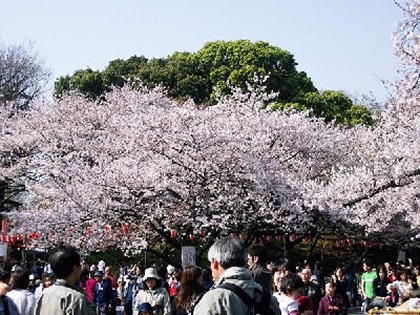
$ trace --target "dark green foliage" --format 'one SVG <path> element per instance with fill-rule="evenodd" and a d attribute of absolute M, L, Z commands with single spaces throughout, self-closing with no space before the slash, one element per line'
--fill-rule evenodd
<path fill-rule="evenodd" d="M 73 75 L 60 77 L 55 83 L 55 96 L 59 97 L 68 90 L 75 90 L 84 94 L 91 99 L 97 99 L 112 86 L 122 86 L 128 81 L 139 80 L 146 86 L 152 88 L 158 86 L 164 87 L 170 97 L 181 100 L 190 98 L 194 100 L 196 104 L 213 104 L 219 95 L 227 95 L 232 93 L 231 87 L 240 88 L 245 92 L 248 88 L 246 84 L 262 84 L 254 80 L 258 78 L 265 78 L 264 86 L 267 93 L 274 92 L 278 93 L 273 109 L 281 109 L 310 110 L 313 117 L 324 117 L 328 121 L 334 121 L 339 124 L 352 125 L 363 123 L 368 124 L 372 123 L 371 113 L 366 107 L 354 105 L 351 99 L 341 92 L 331 91 L 318 92 L 311 80 L 305 73 L 296 69 L 297 64 L 292 54 L 286 51 L 262 41 L 253 43 L 247 40 L 217 41 L 207 43 L 197 53 L 177 52 L 166 58 L 158 58 L 148 59 L 143 56 L 134 56 L 126 60 L 118 59 L 110 62 L 108 66 L 101 72 L 89 69 L 76 71 Z"/>

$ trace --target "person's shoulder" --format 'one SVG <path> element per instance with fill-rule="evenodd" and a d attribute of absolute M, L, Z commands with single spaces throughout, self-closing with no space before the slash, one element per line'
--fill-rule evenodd
<path fill-rule="evenodd" d="M 168 295 L 168 292 L 165 287 L 164 288 L 163 286 L 158 288 L 154 291 L 158 294 Z"/>
<path fill-rule="evenodd" d="M 54 295 L 67 296 L 71 296 L 74 298 L 86 299 L 84 294 L 74 288 L 67 286 L 61 285 L 57 285 L 55 284 L 43 290 L 43 295 Z"/>

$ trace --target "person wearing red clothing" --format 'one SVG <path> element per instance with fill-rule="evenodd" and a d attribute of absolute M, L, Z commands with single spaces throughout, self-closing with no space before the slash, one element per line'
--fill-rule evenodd
<path fill-rule="evenodd" d="M 108 278 L 111 282 L 113 290 L 118 288 L 118 284 L 113 274 L 112 273 L 112 268 L 111 266 L 107 266 L 105 269 L 105 278 Z"/>
<path fill-rule="evenodd" d="M 85 285 L 85 291 L 89 302 L 92 302 L 93 299 L 95 286 L 97 282 L 94 276 L 94 273 L 96 272 L 90 272 L 90 276 Z"/>
<path fill-rule="evenodd" d="M 345 302 L 341 296 L 335 294 L 336 288 L 336 284 L 332 281 L 327 283 L 325 288 L 326 294 L 320 301 L 319 304 L 317 315 L 337 315 L 342 313 L 345 309 Z"/>
<path fill-rule="evenodd" d="M 301 294 L 301 292 L 299 292 L 297 297 L 295 297 L 295 300 L 297 300 L 299 313 L 304 314 L 302 313 L 308 314 L 310 313 L 304 313 L 310 311 L 313 313 L 313 308 L 312 303 L 309 297 Z"/>

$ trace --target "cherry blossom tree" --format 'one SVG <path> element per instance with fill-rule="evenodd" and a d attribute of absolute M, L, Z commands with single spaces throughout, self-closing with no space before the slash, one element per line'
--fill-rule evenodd
<path fill-rule="evenodd" d="M 29 114 L 16 120 L 15 126 L 26 143 L 33 146 L 34 156 L 25 163 L 28 194 L 32 196 L 25 211 L 16 213 L 15 222 L 22 222 L 21 229 L 42 230 L 52 240 L 85 240 L 94 247 L 103 241 L 105 227 L 129 223 L 135 238 L 142 239 L 159 235 L 169 239 L 170 229 L 176 229 L 188 239 L 191 234 L 207 239 L 224 233 L 245 231 L 251 240 L 262 229 L 280 233 L 290 231 L 303 232 L 312 226 L 309 211 L 298 202 L 299 196 L 292 183 L 296 177 L 316 175 L 330 157 L 343 154 L 344 150 L 337 150 L 345 136 L 321 121 L 296 113 L 284 114 L 261 109 L 264 100 L 255 95 L 248 95 L 243 99 L 222 99 L 217 106 L 201 109 L 190 103 L 175 103 L 156 90 L 137 92 L 128 87 L 108 93 L 106 102 L 94 103 L 79 96 L 70 96 L 54 103 L 42 103 Z M 51 226 L 44 223 L 46 219 L 51 221 Z"/>
<path fill-rule="evenodd" d="M 405 11 L 406 19 L 398 24 L 397 32 L 393 36 L 395 44 L 396 55 L 400 57 L 401 62 L 400 73 L 403 77 L 395 83 L 396 94 L 384 111 L 380 112 L 373 127 L 358 126 L 353 128 L 354 136 L 351 145 L 353 149 L 350 156 L 345 160 L 340 161 L 335 167 L 328 182 L 320 181 L 306 182 L 307 202 L 314 203 L 320 207 L 334 211 L 337 216 L 344 217 L 365 227 L 367 232 L 391 231 L 396 235 L 406 234 L 418 237 L 420 229 L 419 206 L 420 187 L 419 182 L 420 169 L 419 146 L 420 131 L 419 104 L 420 47 L 419 32 L 420 2 L 416 0 L 401 7 Z M 411 226 L 411 230 L 407 229 L 407 223 Z M 384 236 L 391 240 L 388 233 Z"/>
<path fill-rule="evenodd" d="M 0 128 L 1 171 L 8 176 L 19 176 L 26 186 L 27 192 L 24 208 L 11 215 L 15 233 L 36 233 L 37 242 L 52 244 L 65 241 L 89 250 L 111 246 L 132 250 L 142 249 L 151 241 L 162 240 L 176 248 L 194 241 L 203 250 L 218 236 L 234 232 L 243 235 L 247 243 L 263 235 L 313 235 L 335 228 L 334 232 L 364 231 L 364 238 L 384 232 L 403 237 L 415 236 L 419 230 L 419 141 L 420 135 L 418 78 L 419 74 L 419 52 L 418 29 L 419 1 L 415 0 L 406 7 L 407 20 L 401 23 L 395 35 L 396 51 L 402 60 L 401 72 L 404 76 L 396 84 L 396 94 L 384 111 L 378 112 L 373 126 L 357 126 L 350 128 L 326 123 L 303 113 L 274 111 L 270 109 L 270 98 L 255 86 L 246 93 L 237 93 L 221 99 L 215 106 L 200 108 L 189 102 L 175 102 L 159 90 L 133 89 L 128 85 L 111 91 L 96 103 L 76 94 L 70 94 L 56 101 L 39 103 L 28 112 L 6 117 Z M 176 230 L 176 236 L 171 238 L 171 230 Z"/>

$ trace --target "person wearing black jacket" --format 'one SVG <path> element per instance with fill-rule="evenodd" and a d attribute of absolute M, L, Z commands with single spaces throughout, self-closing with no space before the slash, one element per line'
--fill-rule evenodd
<path fill-rule="evenodd" d="M 380 265 L 377 269 L 377 273 L 378 277 L 373 281 L 374 285 L 375 297 L 387 297 L 388 295 L 387 288 L 386 288 L 390 281 L 387 277 L 387 271 L 386 271 L 384 266 Z"/>
<path fill-rule="evenodd" d="M 271 272 L 266 266 L 267 259 L 267 255 L 266 251 L 264 247 L 260 245 L 254 245 L 250 247 L 246 250 L 247 258 L 247 262 L 249 269 L 251 272 L 254 280 L 269 291 L 272 292 L 273 290 L 273 277 Z"/>
<path fill-rule="evenodd" d="M 376 307 L 380 309 L 384 308 L 386 304 L 386 299 L 387 301 L 388 297 L 387 285 L 392 282 L 387 278 L 387 273 L 386 269 L 383 265 L 379 265 L 377 269 L 377 278 L 373 280 L 374 294 L 374 298 L 367 307 L 367 311 Z"/>

